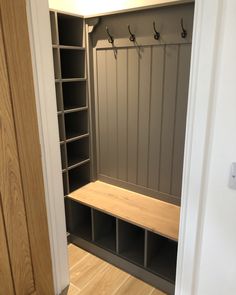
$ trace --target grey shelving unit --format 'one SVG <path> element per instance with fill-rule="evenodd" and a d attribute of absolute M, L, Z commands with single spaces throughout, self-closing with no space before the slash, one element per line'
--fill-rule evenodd
<path fill-rule="evenodd" d="M 61 154 L 62 176 L 65 196 L 74 190 L 89 182 L 90 182 L 90 151 L 89 118 L 87 92 L 86 65 L 85 59 L 86 57 L 84 37 L 84 22 L 83 18 L 54 11 L 50 11 L 50 15 L 53 57 L 55 78 L 55 84 L 57 104 L 59 133 Z"/>

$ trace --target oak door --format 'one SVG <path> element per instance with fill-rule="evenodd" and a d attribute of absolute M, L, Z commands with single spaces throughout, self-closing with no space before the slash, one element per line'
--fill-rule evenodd
<path fill-rule="evenodd" d="M 30 294 L 49 295 L 54 294 L 48 230 L 41 162 L 39 139 L 37 123 L 35 100 L 27 23 L 25 0 L 0 0 L 0 295 L 26 295 Z"/>

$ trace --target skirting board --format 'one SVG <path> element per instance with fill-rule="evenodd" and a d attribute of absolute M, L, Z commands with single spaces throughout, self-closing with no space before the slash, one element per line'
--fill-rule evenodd
<path fill-rule="evenodd" d="M 171 295 L 174 294 L 175 289 L 175 285 L 171 283 L 136 265 L 114 254 L 107 250 L 105 250 L 99 246 L 97 246 L 93 243 L 91 243 L 74 235 L 70 234 L 70 241 L 74 244 L 91 253 L 121 269 L 142 280 L 146 282 L 154 287 L 159 289 L 166 293 Z"/>

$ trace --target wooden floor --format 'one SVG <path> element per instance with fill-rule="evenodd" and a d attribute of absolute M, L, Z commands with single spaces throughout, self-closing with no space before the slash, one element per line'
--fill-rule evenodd
<path fill-rule="evenodd" d="M 140 194 L 99 181 L 95 181 L 88 184 L 70 194 L 69 197 L 93 208 L 99 209 L 99 210 L 124 220 L 142 227 L 153 232 L 174 240 L 177 241 L 178 237 L 180 213 L 180 207 L 169 203 L 165 202 Z"/>
<path fill-rule="evenodd" d="M 135 295 L 164 295 L 166 294 L 141 281 L 137 279 L 125 272 L 100 259 L 93 255 L 71 244 L 68 246 L 69 256 L 70 278 L 70 284 L 69 289 L 64 291 L 62 295 Z"/>

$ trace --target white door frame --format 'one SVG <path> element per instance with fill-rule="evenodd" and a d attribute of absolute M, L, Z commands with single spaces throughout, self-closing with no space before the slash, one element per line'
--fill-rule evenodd
<path fill-rule="evenodd" d="M 210 132 L 211 120 L 213 113 L 214 98 L 213 93 L 215 60 L 217 53 L 216 39 L 219 31 L 221 0 L 196 0 L 194 22 L 190 78 L 189 97 L 184 165 L 183 180 L 181 215 L 178 254 L 176 286 L 176 295 L 194 294 L 200 252 L 202 223 L 201 218 L 205 202 L 205 181 L 207 177 L 208 155 L 208 148 L 211 139 Z M 56 112 L 56 102 L 51 45 L 51 38 L 47 0 L 28 0 L 29 6 L 28 11 L 35 79 L 39 126 L 41 137 L 42 155 L 47 203 L 49 227 L 56 295 L 60 293 L 69 282 L 64 211 L 63 191 L 60 172 L 61 168 L 59 147 L 58 143 L 59 139 Z"/>
<path fill-rule="evenodd" d="M 67 239 L 65 221 L 64 195 L 62 181 L 60 152 L 59 141 L 59 134 L 57 116 L 57 111 L 55 87 L 53 62 L 52 47 L 50 24 L 49 13 L 49 9 L 47 0 L 27 0 L 27 10 L 32 60 L 33 66 L 35 90 L 41 148 L 47 211 L 52 261 L 55 294 L 57 295 L 69 285 L 69 272 L 67 248 Z"/>

